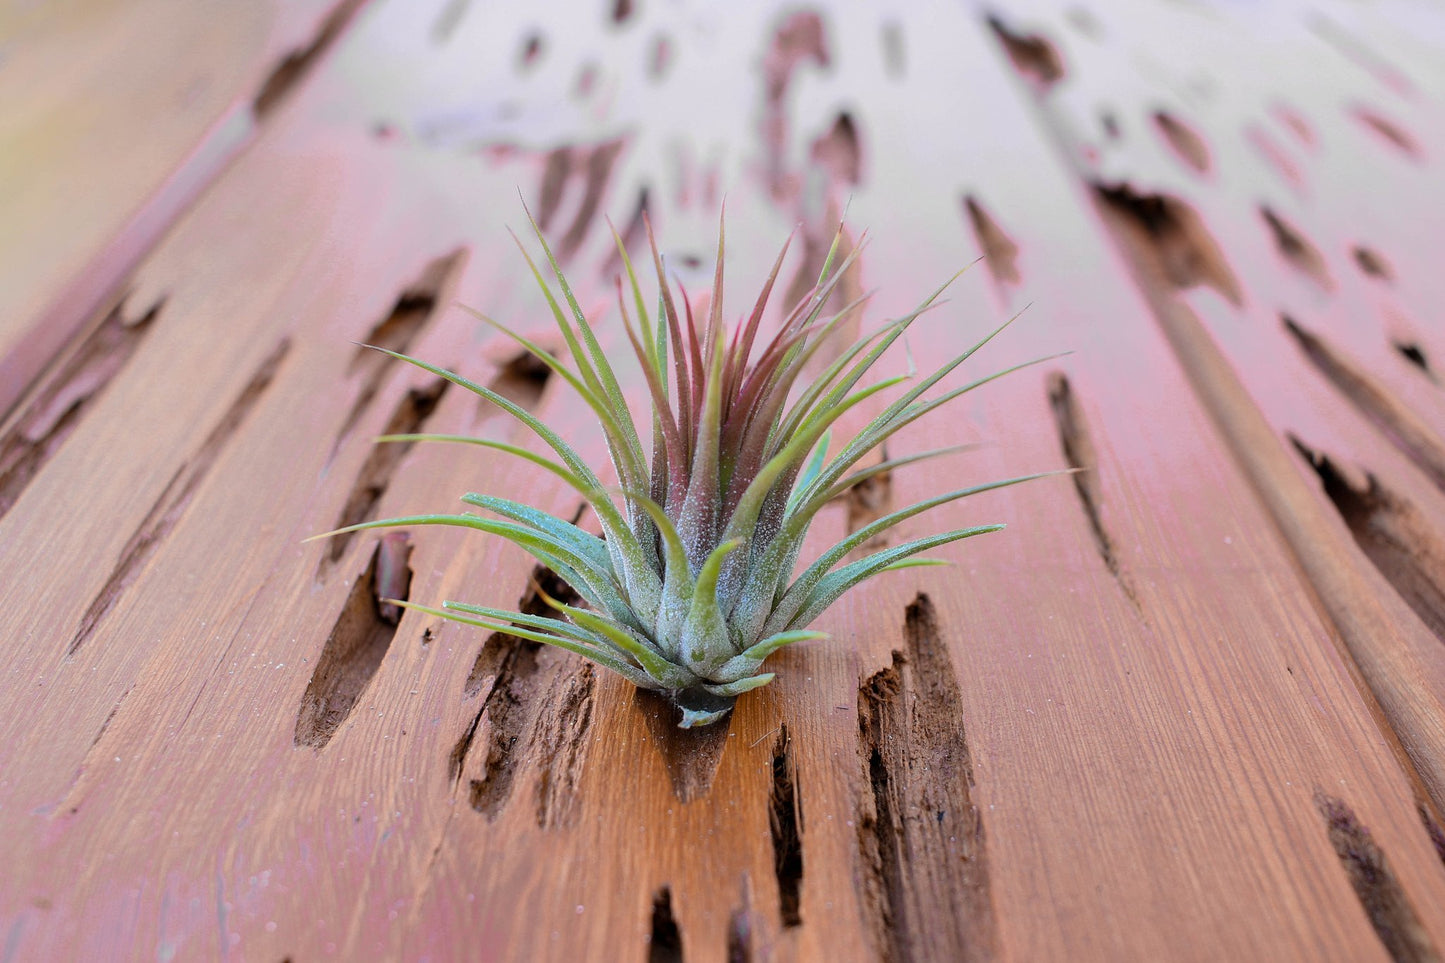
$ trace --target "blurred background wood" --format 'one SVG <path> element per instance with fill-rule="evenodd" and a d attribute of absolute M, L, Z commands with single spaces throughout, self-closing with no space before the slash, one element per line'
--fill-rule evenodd
<path fill-rule="evenodd" d="M 1445 481 L 1441 245 L 1445 238 L 1445 16 L 1421 3 L 1284 2 L 1266 9 L 1157 3 L 908 6 L 581 4 L 549 9 L 440 0 L 245 6 L 76 2 L 0 10 L 0 448 L 0 959 L 1112 959 L 1435 960 L 1445 942 Z M 560 652 L 375 604 L 386 592 L 510 607 L 527 598 L 534 565 L 505 544 L 446 530 L 301 544 L 345 520 L 448 509 L 467 490 L 515 495 L 571 518 L 577 497 L 530 463 L 441 447 L 371 446 L 381 433 L 424 429 L 534 442 L 498 409 L 352 342 L 386 343 L 493 385 L 602 459 L 585 405 L 458 308 L 459 301 L 545 337 L 550 321 L 505 230 L 525 224 L 521 192 L 613 346 L 611 221 L 638 252 L 645 209 L 680 281 L 708 293 L 719 208 L 727 196 L 729 316 L 743 312 L 788 230 L 800 228 L 780 289 L 805 290 L 846 207 L 849 246 L 870 235 L 848 291 L 877 290 L 861 329 L 904 311 L 960 266 L 983 257 L 909 336 L 913 358 L 954 354 L 1027 306 L 960 378 L 1066 350 L 1069 355 L 1006 377 L 898 436 L 888 455 L 974 441 L 976 450 L 881 477 L 824 512 L 810 537 L 814 551 L 882 513 L 959 484 L 1060 467 L 1085 471 L 973 498 L 911 521 L 892 538 L 1003 520 L 1006 532 L 949 547 L 950 567 L 894 573 L 846 597 L 817 624 L 833 638 L 776 656 L 779 677 L 712 731 L 680 733 L 666 706 Z"/>

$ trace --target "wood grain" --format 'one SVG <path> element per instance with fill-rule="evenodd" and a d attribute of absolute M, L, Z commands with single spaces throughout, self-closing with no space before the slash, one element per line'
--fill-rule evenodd
<path fill-rule="evenodd" d="M 129 292 L 131 274 L 149 249 L 249 140 L 305 66 L 314 62 L 359 5 L 353 1 L 317 0 L 285 5 L 183 5 L 73 0 L 27 11 L 18 7 L 0 15 L 6 55 L 0 77 L 0 214 L 6 223 L 0 246 L 0 418 L 8 414 L 45 367 L 89 326 L 100 323 Z M 156 305 L 130 303 L 132 315 L 142 315 Z"/>
<path fill-rule="evenodd" d="M 1445 412 L 1435 381 L 1439 184 L 1430 175 L 1445 146 L 1430 36 L 1393 3 L 1368 16 L 1319 2 L 1262 13 L 1024 5 L 1004 19 L 961 5 L 895 12 L 607 5 L 564 11 L 380 0 L 359 11 L 206 189 L 167 209 L 116 303 L 54 336 L 64 358 L 36 381 L 23 324 L 0 345 L 0 364 L 32 364 L 0 436 L 0 861 L 0 945 L 5 959 L 1105 959 L 1434 960 L 1445 940 L 1441 646 L 1430 626 L 1445 505 L 1429 469 Z M 935 364 L 1028 307 L 958 378 L 1069 351 L 983 387 L 890 440 L 889 457 L 954 443 L 970 451 L 892 472 L 868 493 L 827 507 L 808 537 L 813 554 L 880 512 L 964 483 L 1070 466 L 1079 472 L 989 493 L 909 521 L 889 539 L 998 520 L 1008 529 L 943 550 L 950 567 L 888 574 L 843 599 L 816 624 L 833 637 L 774 656 L 779 677 L 711 731 L 674 730 L 668 706 L 563 652 L 379 604 L 381 597 L 535 605 L 533 561 L 498 540 L 439 528 L 308 544 L 301 540 L 354 518 L 450 509 L 467 490 L 509 494 L 570 519 L 578 496 L 528 461 L 443 445 L 372 447 L 370 438 L 402 427 L 537 442 L 495 406 L 350 342 L 378 341 L 455 368 L 533 410 L 595 460 L 605 453 L 586 405 L 462 310 L 459 301 L 546 338 L 547 312 L 504 228 L 524 224 L 518 192 L 569 254 L 566 271 L 615 348 L 609 218 L 634 246 L 643 205 L 688 291 L 709 298 L 717 211 L 727 194 L 728 312 L 741 311 L 791 226 L 802 224 L 780 290 L 808 275 L 846 205 L 851 245 L 869 232 L 851 290 L 877 289 L 860 330 L 907 310 L 943 278 L 983 255 L 882 367 Z M 122 213 L 88 226 L 58 213 L 50 279 L 21 291 L 31 319 L 130 229 Z M 100 36 L 80 8 L 56 8 L 13 48 L 64 60 Z M 116 76 L 117 124 L 135 125 L 165 101 L 136 74 Z M 109 211 L 129 211 L 155 182 L 138 175 L 88 187 Z M 81 181 L 86 159 L 67 141 L 55 172 L 21 164 L 29 185 Z M 184 150 L 154 151 L 146 177 L 185 172 Z M 106 14 L 156 43 L 145 5 Z M 268 62 L 217 23 L 235 65 Z M 1280 52 L 1266 72 L 1210 66 L 1255 64 L 1263 42 Z"/>

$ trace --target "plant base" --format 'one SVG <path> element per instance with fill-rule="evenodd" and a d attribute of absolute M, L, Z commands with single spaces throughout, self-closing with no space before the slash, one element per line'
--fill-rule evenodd
<path fill-rule="evenodd" d="M 679 728 L 689 729 L 710 725 L 722 719 L 733 707 L 737 697 L 727 697 L 715 695 L 698 686 L 670 692 L 671 701 L 681 710 L 681 718 Z"/>

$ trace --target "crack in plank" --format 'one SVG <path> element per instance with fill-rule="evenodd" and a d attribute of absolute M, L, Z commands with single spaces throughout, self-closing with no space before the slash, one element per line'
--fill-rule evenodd
<path fill-rule="evenodd" d="M 364 573 L 356 580 L 323 646 L 297 716 L 293 744 L 318 750 L 324 748 L 349 716 L 383 662 L 396 633 L 401 614 L 399 607 L 384 603 L 385 599 L 407 600 L 412 574 L 409 562 L 412 548 L 406 531 L 394 531 L 381 538 Z"/>
<path fill-rule="evenodd" d="M 1048 375 L 1048 396 L 1066 461 L 1075 471 L 1073 478 L 1075 489 L 1089 524 L 1096 548 L 1107 569 L 1136 609 L 1141 607 L 1132 579 L 1124 569 L 1116 550 L 1113 538 L 1104 524 L 1102 489 L 1098 474 L 1098 455 L 1082 411 L 1069 380 L 1063 372 L 1055 371 Z"/>
<path fill-rule="evenodd" d="M 936 612 L 928 596 L 920 593 L 906 609 L 903 651 L 894 650 L 891 664 L 862 682 L 858 696 L 859 752 L 865 781 L 857 820 L 859 849 L 864 871 L 864 903 L 871 909 L 876 954 L 888 963 L 934 960 L 988 960 L 996 956 L 997 940 L 982 817 L 971 798 L 973 775 L 962 715 L 962 698 Z"/>
<path fill-rule="evenodd" d="M 1317 789 L 1313 800 L 1326 824 L 1330 841 L 1337 854 L 1360 904 L 1381 942 L 1395 963 L 1439 963 L 1440 957 L 1418 915 L 1381 849 L 1350 807 L 1344 802 Z"/>
<path fill-rule="evenodd" d="M 101 398 L 113 380 L 122 371 L 150 331 L 164 304 L 161 300 L 137 318 L 126 318 L 121 305 L 116 307 L 42 387 L 5 436 L 0 439 L 0 518 L 12 507 L 36 475 L 76 429 L 87 411 Z"/>
<path fill-rule="evenodd" d="M 1445 441 L 1407 405 L 1401 401 L 1381 382 L 1345 353 L 1285 314 L 1280 316 L 1284 327 L 1300 347 L 1306 358 L 1345 398 L 1440 489 L 1445 492 Z"/>
<path fill-rule="evenodd" d="M 283 338 L 262 362 L 192 457 L 178 467 L 167 485 L 124 546 L 106 582 L 87 607 L 67 648 L 67 657 L 75 655 L 143 570 L 145 564 L 183 516 L 210 470 L 230 440 L 241 427 L 274 378 L 290 348 L 290 338 Z"/>

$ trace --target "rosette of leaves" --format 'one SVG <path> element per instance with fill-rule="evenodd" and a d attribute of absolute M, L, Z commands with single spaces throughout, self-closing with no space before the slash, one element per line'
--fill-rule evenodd
<path fill-rule="evenodd" d="M 650 397 L 650 446 L 625 400 L 617 372 L 534 221 L 531 225 L 557 283 L 555 291 L 519 240 L 518 245 L 548 303 L 572 364 L 502 324 L 477 315 L 516 341 L 574 389 L 598 419 L 617 480 L 614 485 L 532 412 L 461 375 L 395 352 L 385 352 L 484 397 L 527 426 L 556 457 L 494 439 L 434 434 L 389 435 L 380 441 L 449 441 L 481 446 L 526 459 L 557 476 L 587 500 L 604 537 L 521 502 L 491 494 L 466 494 L 461 500 L 485 513 L 427 514 L 364 522 L 329 534 L 381 527 L 429 525 L 460 526 L 500 536 L 521 547 L 571 585 L 585 604 L 569 605 L 542 594 L 561 619 L 454 601 L 436 607 L 402 603 L 433 615 L 560 647 L 614 671 L 640 687 L 668 693 L 681 710 L 681 727 L 704 726 L 722 717 L 740 694 L 771 682 L 775 674 L 761 670 L 769 656 L 788 645 L 825 636 L 806 627 L 851 587 L 885 571 L 940 563 L 918 553 L 1004 527 L 994 523 L 928 535 L 849 560 L 856 549 L 907 519 L 965 496 L 1039 477 L 1032 475 L 955 489 L 886 515 L 849 534 L 795 574 L 805 535 L 819 510 L 853 486 L 881 473 L 959 449 L 927 451 L 859 467 L 860 461 L 902 428 L 1017 366 L 923 397 L 1006 325 L 901 391 L 835 453 L 829 452 L 832 425 L 857 406 L 915 379 L 907 375 L 864 383 L 872 367 L 958 275 L 933 292 L 914 310 L 844 347 L 806 383 L 803 370 L 867 296 L 825 316 L 824 309 L 861 246 L 835 265 L 841 226 L 816 284 L 769 337 L 760 336 L 765 308 L 789 245 L 785 242 L 748 316 L 730 330 L 723 317 L 724 236 L 720 226 L 715 277 L 707 317 L 695 318 L 685 290 L 674 296 L 649 225 L 647 231 L 658 288 L 654 320 L 649 321 L 642 287 L 620 237 L 616 246 L 626 276 L 616 278 L 621 319 Z"/>

